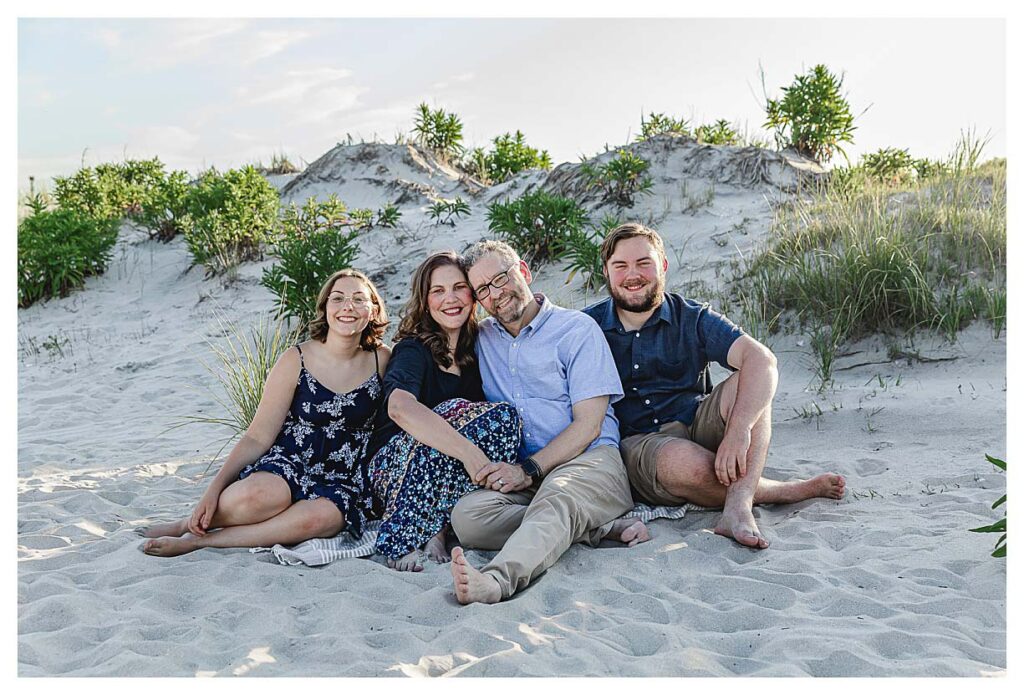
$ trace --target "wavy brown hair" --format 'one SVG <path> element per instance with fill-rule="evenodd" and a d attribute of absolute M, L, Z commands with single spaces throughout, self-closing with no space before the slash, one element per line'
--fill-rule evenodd
<path fill-rule="evenodd" d="M 427 346 L 437 364 L 444 368 L 450 367 L 452 361 L 449 355 L 447 335 L 444 330 L 431 316 L 427 299 L 433 270 L 449 265 L 457 268 L 470 284 L 459 255 L 449 250 L 433 254 L 423 261 L 414 272 L 411 284 L 411 295 L 401 312 L 402 317 L 395 338 L 395 343 L 407 337 L 417 338 Z M 475 301 L 468 319 L 462 328 L 455 348 L 455 361 L 461 369 L 475 362 L 474 347 L 478 332 Z"/>
<path fill-rule="evenodd" d="M 382 345 L 382 338 L 389 323 L 386 306 L 373 282 L 363 272 L 350 268 L 346 268 L 333 273 L 322 287 L 318 295 L 315 318 L 308 325 L 309 338 L 325 342 L 328 331 L 328 324 L 326 314 L 326 306 L 331 290 L 338 279 L 344 277 L 350 277 L 360 280 L 368 287 L 372 306 L 374 310 L 369 321 L 360 338 L 360 346 L 363 350 L 371 351 L 376 349 Z"/>

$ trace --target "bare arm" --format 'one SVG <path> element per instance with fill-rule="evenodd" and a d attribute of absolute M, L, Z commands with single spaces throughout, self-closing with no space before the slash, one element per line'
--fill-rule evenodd
<path fill-rule="evenodd" d="M 388 401 L 388 414 L 396 424 L 418 441 L 462 462 L 471 479 L 475 479 L 477 472 L 490 462 L 481 449 L 462 435 L 443 418 L 421 403 L 410 392 L 396 388 L 390 395 Z"/>
<path fill-rule="evenodd" d="M 572 406 L 573 420 L 569 426 L 532 457 L 545 474 L 583 453 L 592 442 L 599 437 L 609 401 L 609 396 L 599 396 L 577 402 Z M 519 465 L 491 464 L 481 470 L 482 484 L 505 493 L 528 488 L 531 482 L 529 477 Z M 498 485 L 500 479 L 502 484 Z"/>
<path fill-rule="evenodd" d="M 214 492 L 218 494 L 237 479 L 238 475 L 245 466 L 255 461 L 271 447 L 282 428 L 293 398 L 299 372 L 300 362 L 296 348 L 291 348 L 283 354 L 268 375 L 260 402 L 252 422 L 241 438 L 232 449 L 220 470 L 210 484 L 207 493 Z"/>
<path fill-rule="evenodd" d="M 725 434 L 716 455 L 716 473 L 722 483 L 727 485 L 746 474 L 747 466 L 746 458 L 751 439 L 751 429 L 769 406 L 774 396 L 778 380 L 777 361 L 773 353 L 765 346 L 749 336 L 744 335 L 735 341 L 728 352 L 727 362 L 738 370 L 737 389 L 733 407 L 726 420 Z"/>

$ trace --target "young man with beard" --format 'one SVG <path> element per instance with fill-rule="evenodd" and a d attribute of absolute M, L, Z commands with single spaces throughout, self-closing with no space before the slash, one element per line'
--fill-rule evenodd
<path fill-rule="evenodd" d="M 469 565 L 460 546 L 452 550 L 452 571 L 456 595 L 460 603 L 493 603 L 509 598 L 550 567 L 576 541 L 596 545 L 605 537 L 631 545 L 649 539 L 643 522 L 617 518 L 633 506 L 626 471 L 620 455 L 618 425 L 611 404 L 623 395 L 613 358 L 596 324 L 580 312 L 558 307 L 543 295 L 530 292 L 531 271 L 511 247 L 502 242 L 488 241 L 475 244 L 463 257 L 474 296 L 491 316 L 479 323 L 477 353 L 486 399 L 514 404 L 523 422 L 523 438 L 518 462 L 492 462 L 477 473 L 473 480 L 483 487 L 462 497 L 452 511 L 451 524 L 463 545 L 500 552 L 480 571 Z"/>
<path fill-rule="evenodd" d="M 611 231 L 600 248 L 610 298 L 583 310 L 599 324 L 612 351 L 626 396 L 614 405 L 622 433 L 621 449 L 636 500 L 655 505 L 695 505 L 724 508 L 715 532 L 757 550 L 769 547 L 752 514 L 752 504 L 790 503 L 814 497 L 842 498 L 845 481 L 840 475 L 826 474 L 804 481 L 776 481 L 762 477 L 771 435 L 771 405 L 778 379 L 776 359 L 772 352 L 722 315 L 701 304 L 664 290 L 668 265 L 662 239 L 654 230 L 629 222 Z M 735 372 L 712 389 L 709 366 L 712 360 Z"/>

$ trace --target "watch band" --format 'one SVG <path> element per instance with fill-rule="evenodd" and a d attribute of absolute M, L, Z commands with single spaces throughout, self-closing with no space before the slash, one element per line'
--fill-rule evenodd
<path fill-rule="evenodd" d="M 531 478 L 534 483 L 543 478 L 543 472 L 539 465 L 533 457 L 529 457 L 519 464 Z"/>

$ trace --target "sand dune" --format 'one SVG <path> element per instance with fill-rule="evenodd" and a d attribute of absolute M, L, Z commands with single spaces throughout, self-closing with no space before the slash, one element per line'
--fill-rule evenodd
<path fill-rule="evenodd" d="M 403 575 L 373 560 L 343 560 L 318 569 L 278 565 L 269 554 L 206 550 L 170 560 L 144 556 L 135 528 L 186 514 L 198 498 L 218 431 L 198 426 L 167 430 L 182 414 L 215 412 L 211 379 L 197 358 L 210 359 L 207 341 L 224 339 L 222 315 L 247 326 L 272 309 L 272 295 L 258 284 L 263 263 L 245 264 L 234 284 L 202 277 L 180 239 L 163 246 L 126 226 L 109 270 L 72 296 L 19 310 L 18 575 L 19 675 L 126 676 L 156 675 L 423 676 L 603 675 L 614 676 L 1000 676 L 1006 669 L 1006 564 L 989 556 L 992 538 L 965 531 L 997 518 L 989 505 L 1005 491 L 1005 477 L 983 458 L 1005 453 L 1006 341 L 978 323 L 952 344 L 919 335 L 916 347 L 928 362 L 890 361 L 880 339 L 864 340 L 838 362 L 834 390 L 817 393 L 805 335 L 780 336 L 772 345 L 781 363 L 768 475 L 807 477 L 829 469 L 847 477 L 847 497 L 756 509 L 773 548 L 754 553 L 710 532 L 717 514 L 693 511 L 680 521 L 654 521 L 651 541 L 631 549 L 574 547 L 535 585 L 502 605 L 461 607 L 453 598 L 447 566 L 429 565 L 423 573 Z M 405 195 L 401 230 L 374 229 L 365 237 L 358 264 L 380 282 L 392 310 L 405 301 L 411 270 L 429 250 L 463 246 L 486 235 L 485 202 L 536 187 L 565 191 L 573 186 L 572 165 L 521 175 L 497 188 L 480 191 L 454 171 L 404 146 L 358 145 L 335 148 L 298 177 L 278 181 L 285 201 L 334 193 L 351 206 L 377 207 Z M 661 141 L 643 144 L 654 163 L 656 189 L 629 214 L 658 226 L 669 245 L 670 288 L 689 291 L 714 283 L 729 262 L 767 235 L 774 201 L 788 197 L 808 166 L 787 157 Z M 536 286 L 563 305 L 581 307 L 593 301 L 555 264 L 540 269 Z M 431 199 L 459 195 L 472 203 L 473 214 L 453 228 L 434 226 L 424 212 Z M 714 186 L 710 205 L 690 204 Z M 481 564 L 491 554 L 470 551 L 470 561 Z"/>

